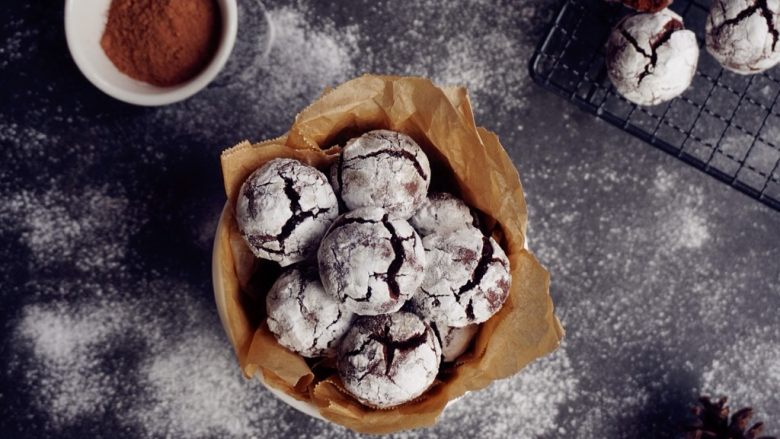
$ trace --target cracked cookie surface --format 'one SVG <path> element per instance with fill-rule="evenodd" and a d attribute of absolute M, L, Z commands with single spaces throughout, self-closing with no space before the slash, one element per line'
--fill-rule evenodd
<path fill-rule="evenodd" d="M 441 325 L 459 327 L 486 321 L 500 309 L 508 295 L 511 280 L 508 257 L 495 240 L 482 234 L 478 229 L 471 227 L 444 234 L 432 234 L 423 239 L 426 255 L 427 266 L 422 284 L 411 300 L 411 307 L 427 320 L 431 320 Z"/>
<path fill-rule="evenodd" d="M 478 332 L 479 328 L 479 324 L 473 324 L 462 327 L 453 327 L 442 325 L 438 325 L 434 322 L 431 322 L 430 325 L 437 336 L 441 346 L 443 362 L 453 362 L 466 351 L 471 344 L 471 341 Z"/>
<path fill-rule="evenodd" d="M 422 237 L 435 233 L 444 233 L 471 226 L 477 226 L 478 222 L 471 209 L 460 199 L 448 193 L 438 192 L 432 192 L 428 196 L 410 219 L 409 222 Z"/>
<path fill-rule="evenodd" d="M 344 337 L 339 348 L 337 366 L 338 372 L 347 390 L 363 403 L 372 407 L 387 408 L 410 401 L 424 393 L 434 381 L 439 369 L 441 352 L 439 341 L 431 328 L 416 315 L 408 312 L 398 312 L 384 315 L 359 317 Z"/>
<path fill-rule="evenodd" d="M 254 254 L 258 257 L 278 262 L 283 267 L 305 259 L 313 254 L 321 237 L 338 214 L 338 206 L 336 197 L 324 174 L 312 167 L 291 159 L 275 159 L 268 162 L 251 174 L 241 187 L 236 206 L 236 218 L 239 229 L 245 241 Z"/>
<path fill-rule="evenodd" d="M 606 60 L 608 76 L 618 91 L 627 99 L 640 105 L 656 105 L 681 95 L 691 83 L 698 63 L 699 50 L 694 32 L 685 29 L 681 17 L 665 8 L 656 14 L 644 13 L 626 17 L 617 24 L 610 35 L 606 49 Z"/>
<path fill-rule="evenodd" d="M 780 0 L 714 0 L 706 22 L 706 48 L 719 63 L 729 70 L 742 74 L 752 74 L 761 72 L 776 65 L 780 60 L 780 4 Z"/>
<path fill-rule="evenodd" d="M 344 308 L 361 315 L 374 315 L 395 312 L 412 296 L 422 281 L 425 269 L 425 253 L 421 238 L 405 220 L 391 219 L 385 210 L 373 207 L 354 210 L 337 218 L 333 223 L 320 244 L 318 255 L 320 275 L 325 290 L 339 300 Z"/>
<path fill-rule="evenodd" d="M 404 134 L 387 130 L 374 130 L 348 141 L 343 149 L 335 170 L 331 175 L 332 185 L 346 207 L 351 210 L 363 207 L 375 206 L 385 208 L 392 218 L 408 219 L 425 199 L 430 183 L 431 172 L 428 158 L 416 142 L 410 137 Z"/>
<path fill-rule="evenodd" d="M 281 345 L 306 357 L 334 356 L 338 342 L 350 327 L 353 317 L 351 312 L 341 309 L 339 302 L 324 291 L 317 272 L 313 267 L 296 267 L 286 270 L 275 282 L 266 297 L 267 325 Z"/>

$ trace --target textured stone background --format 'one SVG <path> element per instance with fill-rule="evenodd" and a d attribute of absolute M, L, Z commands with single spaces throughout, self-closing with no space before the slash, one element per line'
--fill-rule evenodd
<path fill-rule="evenodd" d="M 441 83 L 466 84 L 471 91 L 478 121 L 498 133 L 521 173 L 530 210 L 530 246 L 552 273 L 552 293 L 568 336 L 559 351 L 515 376 L 453 403 L 434 429 L 397 435 L 401 437 L 659 437 L 673 436 L 698 392 L 727 393 L 737 405 L 753 405 L 774 434 L 780 431 L 780 325 L 776 314 L 780 297 L 780 214 L 577 109 L 531 84 L 526 64 L 555 7 L 550 1 L 432 1 L 266 2 L 276 36 L 269 55 L 262 56 L 264 22 L 258 2 L 242 0 L 240 41 L 224 73 L 211 87 L 186 102 L 158 109 L 127 106 L 100 93 L 83 78 L 68 55 L 64 39 L 62 5 L 57 2 L 2 2 L 0 9 L 0 137 L 0 359 L 0 437 L 344 437 L 345 430 L 305 417 L 275 400 L 264 388 L 241 379 L 215 313 L 210 283 L 210 241 L 224 199 L 217 159 L 221 150 L 244 138 L 257 140 L 281 134 L 298 111 L 324 88 L 365 72 L 426 75 Z"/>

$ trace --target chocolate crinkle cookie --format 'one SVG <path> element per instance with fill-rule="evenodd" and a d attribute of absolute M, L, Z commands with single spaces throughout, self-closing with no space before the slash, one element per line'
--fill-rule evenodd
<path fill-rule="evenodd" d="M 425 253 L 421 239 L 407 221 L 391 218 L 384 209 L 374 207 L 354 210 L 337 218 L 324 237 L 317 252 L 321 279 L 326 291 L 338 299 L 346 309 L 361 315 L 374 315 L 395 312 L 412 296 L 422 282 L 425 266 Z"/>
<path fill-rule="evenodd" d="M 338 342 L 350 327 L 353 317 L 351 312 L 341 309 L 339 302 L 325 292 L 321 284 L 316 270 L 311 267 L 301 268 L 295 267 L 287 270 L 276 280 L 266 297 L 267 316 L 267 325 L 281 345 L 306 357 L 334 356 Z"/>
<path fill-rule="evenodd" d="M 607 0 L 608 2 L 613 3 L 621 3 L 626 6 L 641 12 L 657 12 L 665 8 L 671 4 L 673 0 Z"/>
<path fill-rule="evenodd" d="M 683 93 L 691 83 L 696 70 L 699 53 L 697 41 L 694 33 L 685 29 L 681 17 L 667 9 L 655 13 L 645 13 L 629 16 L 620 21 L 612 31 L 608 40 L 606 50 L 606 60 L 608 76 L 618 91 L 627 99 L 639 105 L 656 105 L 674 98 Z"/>
<path fill-rule="evenodd" d="M 729 70 L 741 74 L 752 74 L 761 72 L 776 65 L 780 60 L 780 45 L 777 41 L 780 37 L 780 0 L 714 0 L 707 19 L 705 32 L 707 49 L 719 63 Z"/>
<path fill-rule="evenodd" d="M 423 239 L 427 265 L 424 279 L 419 289 L 412 299 L 412 308 L 426 319 L 441 325 L 459 327 L 486 321 L 499 310 L 508 296 L 511 280 L 508 257 L 495 240 L 482 234 L 478 229 L 472 227 L 457 230 L 449 233 L 429 235 Z"/>
<path fill-rule="evenodd" d="M 249 247 L 257 257 L 278 262 L 283 267 L 305 259 L 313 254 L 321 237 L 338 214 L 338 207 L 336 197 L 324 174 L 312 167 L 292 159 L 275 159 L 268 162 L 251 174 L 241 187 L 236 206 L 236 218 L 239 229 Z"/>
<path fill-rule="evenodd" d="M 479 330 L 479 325 L 473 324 L 462 327 L 453 327 L 441 325 L 437 325 L 434 321 L 430 323 L 440 342 L 442 351 L 442 362 L 453 362 L 465 352 L 470 345 L 472 340 Z"/>
<path fill-rule="evenodd" d="M 429 187 L 431 172 L 428 158 L 419 146 L 411 137 L 401 133 L 385 130 L 374 130 L 348 141 L 344 147 L 332 177 L 332 185 L 346 207 L 351 210 L 363 207 L 375 206 L 384 208 L 392 218 L 408 219 L 425 199 Z"/>
<path fill-rule="evenodd" d="M 434 381 L 439 369 L 441 352 L 439 341 L 430 327 L 414 314 L 405 312 L 358 318 L 345 336 L 340 345 L 338 354 L 337 369 L 346 389 L 367 406 L 379 408 L 388 408 L 410 401 L 424 393 Z"/>
<path fill-rule="evenodd" d="M 471 226 L 478 226 L 477 218 L 469 207 L 463 201 L 452 195 L 447 193 L 432 192 L 428 196 L 410 219 L 409 222 L 421 236 L 425 236 L 435 233 L 444 233 Z"/>

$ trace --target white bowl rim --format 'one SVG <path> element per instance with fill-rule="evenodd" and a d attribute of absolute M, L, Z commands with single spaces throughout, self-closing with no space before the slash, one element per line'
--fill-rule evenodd
<path fill-rule="evenodd" d="M 140 93 L 126 90 L 107 81 L 95 70 L 82 51 L 78 50 L 73 12 L 74 8 L 85 5 L 85 2 L 78 0 L 66 0 L 64 17 L 66 40 L 72 58 L 83 75 L 95 86 L 106 94 L 116 99 L 129 103 L 142 106 L 158 106 L 170 104 L 189 98 L 207 86 L 220 72 L 228 60 L 236 41 L 238 21 L 236 0 L 217 0 L 219 5 L 222 18 L 222 33 L 219 46 L 212 59 L 203 71 L 190 80 L 182 84 L 170 87 L 160 87 L 156 89 L 165 91 L 154 93 Z"/>

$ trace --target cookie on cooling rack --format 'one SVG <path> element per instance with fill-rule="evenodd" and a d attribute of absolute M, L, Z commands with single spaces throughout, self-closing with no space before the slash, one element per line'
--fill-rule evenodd
<path fill-rule="evenodd" d="M 667 9 L 654 14 L 644 13 L 626 17 L 618 23 L 612 31 L 608 40 L 606 50 L 606 60 L 608 76 L 618 91 L 627 99 L 639 105 L 656 105 L 674 98 L 683 93 L 691 83 L 696 70 L 699 53 L 697 41 L 694 33 L 685 29 L 681 17 Z"/>
<path fill-rule="evenodd" d="M 740 74 L 753 74 L 762 72 L 780 63 L 780 2 L 773 0 L 769 1 L 747 0 L 714 0 L 706 21 L 706 46 L 709 53 L 725 68 Z"/>

